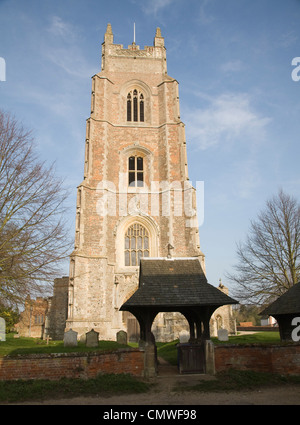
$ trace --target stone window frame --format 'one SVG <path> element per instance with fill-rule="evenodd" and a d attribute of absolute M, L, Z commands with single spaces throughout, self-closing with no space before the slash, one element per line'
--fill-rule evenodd
<path fill-rule="evenodd" d="M 126 110 L 127 122 L 133 123 L 144 122 L 145 120 L 145 96 L 142 90 L 141 90 L 137 88 L 133 88 L 128 92 L 127 97 L 127 106 Z"/>
<path fill-rule="evenodd" d="M 146 126 L 152 123 L 152 93 L 150 87 L 145 83 L 143 81 L 134 79 L 135 80 L 130 80 L 123 84 L 120 90 L 120 114 L 122 123 L 129 126 Z M 137 101 L 137 120 L 134 120 L 134 113 L 133 94 L 135 90 L 137 93 L 136 97 Z M 130 111 L 131 109 L 131 120 L 128 120 L 128 107 L 129 109 L 128 100 L 128 96 L 130 93 L 132 94 Z M 142 115 L 143 120 L 141 120 L 141 100 L 142 102 Z"/>
<path fill-rule="evenodd" d="M 144 155 L 140 153 L 136 153 L 131 155 L 128 157 L 128 186 L 131 187 L 144 187 L 144 171 L 145 173 L 144 164 Z"/>
<path fill-rule="evenodd" d="M 120 169 L 122 176 L 122 183 L 127 189 L 129 193 L 134 193 L 145 190 L 145 188 L 150 188 L 153 177 L 153 153 L 147 148 L 141 145 L 137 142 L 135 142 L 120 151 L 121 162 L 120 163 Z M 139 157 L 143 158 L 143 185 L 129 185 L 129 171 L 134 171 L 129 169 L 129 157 Z M 140 170 L 133 170 L 138 172 Z"/>
<path fill-rule="evenodd" d="M 136 215 L 134 216 L 127 216 L 120 219 L 116 225 L 114 230 L 116 251 L 116 272 L 127 272 L 129 273 L 134 272 L 138 269 L 139 265 L 133 266 L 134 265 L 125 266 L 125 236 L 128 230 L 133 224 L 137 224 L 143 226 L 148 233 L 149 237 L 149 257 L 157 257 L 159 252 L 159 229 L 158 225 L 153 218 L 147 215 Z"/>
<path fill-rule="evenodd" d="M 124 261 L 125 267 L 132 266 L 138 266 L 141 258 L 147 257 L 151 256 L 150 255 L 149 232 L 145 226 L 139 222 L 135 222 L 128 227 L 126 232 L 124 236 Z"/>

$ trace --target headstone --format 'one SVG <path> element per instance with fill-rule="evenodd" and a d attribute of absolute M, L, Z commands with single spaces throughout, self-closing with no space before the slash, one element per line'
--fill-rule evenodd
<path fill-rule="evenodd" d="M 185 331 L 181 331 L 179 334 L 179 342 L 182 343 L 188 343 L 190 338 L 190 336 L 189 332 Z"/>
<path fill-rule="evenodd" d="M 78 333 L 70 329 L 70 330 L 64 333 L 64 346 L 67 347 L 73 347 L 77 346 L 78 343 L 77 338 Z"/>
<path fill-rule="evenodd" d="M 121 330 L 117 333 L 116 338 L 117 336 L 117 343 L 122 344 L 128 345 L 127 344 L 127 333 L 125 331 Z"/>
<path fill-rule="evenodd" d="M 98 341 L 99 333 L 93 330 L 92 328 L 92 330 L 86 333 L 86 347 L 98 347 Z"/>
<path fill-rule="evenodd" d="M 228 331 L 225 329 L 219 329 L 218 332 L 218 339 L 221 341 L 228 341 L 229 337 L 228 339 Z"/>
<path fill-rule="evenodd" d="M 6 341 L 6 328 L 5 319 L 1 317 L 0 318 L 0 341 Z"/>

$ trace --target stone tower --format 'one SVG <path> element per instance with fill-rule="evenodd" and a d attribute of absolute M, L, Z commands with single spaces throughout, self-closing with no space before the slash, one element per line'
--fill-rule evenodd
<path fill-rule="evenodd" d="M 200 249 L 196 208 L 196 194 L 188 178 L 185 132 L 184 123 L 180 120 L 178 82 L 167 74 L 166 51 L 161 31 L 157 28 L 153 45 L 141 49 L 134 42 L 126 48 L 119 44 L 114 44 L 112 28 L 109 23 L 103 41 L 101 71 L 92 77 L 91 112 L 86 125 L 84 179 L 78 187 L 76 218 L 75 249 L 71 255 L 70 266 L 68 317 L 65 328 L 75 330 L 81 335 L 92 328 L 99 332 L 101 339 L 115 339 L 116 332 L 127 329 L 129 317 L 119 311 L 120 306 L 134 293 L 138 286 L 139 258 L 144 257 L 198 257 L 204 270 L 204 256 Z"/>

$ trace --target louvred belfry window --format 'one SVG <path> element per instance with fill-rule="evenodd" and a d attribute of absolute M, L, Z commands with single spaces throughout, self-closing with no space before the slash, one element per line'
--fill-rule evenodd
<path fill-rule="evenodd" d="M 141 258 L 144 257 L 149 257 L 149 235 L 147 229 L 143 226 L 141 224 L 135 223 L 128 228 L 125 237 L 125 248 L 124 252 L 125 256 L 125 266 L 138 266 Z"/>
<path fill-rule="evenodd" d="M 129 92 L 127 96 L 127 121 L 130 122 L 144 122 L 144 96 L 142 92 L 141 92 L 136 89 L 134 89 Z"/>

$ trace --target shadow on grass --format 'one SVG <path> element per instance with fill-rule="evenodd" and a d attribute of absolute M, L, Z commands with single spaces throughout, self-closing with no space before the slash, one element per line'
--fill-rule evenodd
<path fill-rule="evenodd" d="M 242 371 L 231 369 L 227 371 L 217 373 L 214 380 L 204 380 L 193 386 L 185 386 L 184 388 L 178 387 L 173 389 L 178 392 L 185 391 L 214 392 L 239 391 L 248 391 L 260 388 L 264 388 L 288 385 L 300 385 L 300 376 L 283 376 L 278 374 L 249 371 Z"/>
<path fill-rule="evenodd" d="M 44 380 L 28 380 L 6 381 L 0 381 L 0 402 L 13 402 L 29 400 L 41 400 L 66 398 L 80 396 L 97 396 L 108 397 L 114 395 L 144 393 L 150 390 L 151 385 L 140 380 L 128 374 L 102 374 L 92 379 L 71 379 L 63 378 L 58 381 Z"/>

